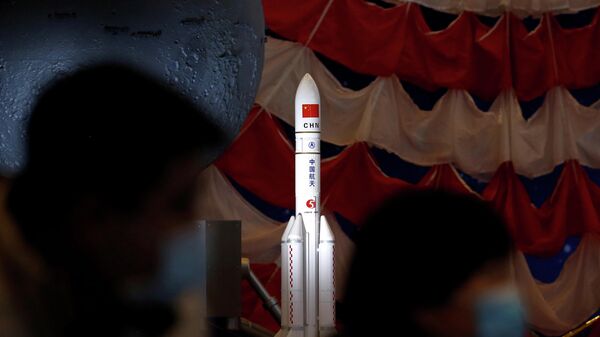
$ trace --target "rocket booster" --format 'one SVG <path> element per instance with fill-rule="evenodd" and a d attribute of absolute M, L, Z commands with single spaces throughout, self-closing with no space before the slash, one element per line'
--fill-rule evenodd
<path fill-rule="evenodd" d="M 304 278 L 303 289 L 303 313 L 304 337 L 313 337 L 329 335 L 335 333 L 334 324 L 333 246 L 334 239 L 328 224 L 320 214 L 320 129 L 320 96 L 316 84 L 310 75 L 306 74 L 302 79 L 297 89 L 295 99 L 295 177 L 296 217 L 291 218 L 282 238 L 282 306 L 290 306 L 292 300 L 289 296 L 292 287 L 289 283 L 284 284 L 283 279 L 289 282 L 291 276 L 297 277 L 283 259 L 288 257 L 286 249 L 289 250 L 288 238 L 296 224 L 302 223 L 304 228 L 303 239 L 303 268 L 302 273 Z M 282 337 L 296 334 L 290 322 L 290 314 L 288 309 L 282 308 L 282 330 L 276 335 Z M 320 233 L 325 233 L 325 241 L 320 241 Z M 299 303 L 295 302 L 294 313 L 298 310 Z M 324 253 L 320 258 L 320 247 L 323 247 Z M 323 287 L 323 292 L 319 292 L 319 287 Z M 293 320 L 297 323 L 297 315 Z"/>
<path fill-rule="evenodd" d="M 335 241 L 333 233 L 325 217 L 321 215 L 320 222 L 319 249 L 318 247 L 319 263 L 319 308 L 318 312 L 319 328 L 319 333 L 320 337 L 332 336 L 336 334 L 335 325 L 335 295 L 334 272 L 335 263 L 334 262 L 334 245 Z"/>
<path fill-rule="evenodd" d="M 282 290 L 281 305 L 282 310 L 281 335 L 297 337 L 304 337 L 304 254 L 304 238 L 305 234 L 304 225 L 301 214 L 297 218 L 293 216 L 290 219 L 282 238 L 281 273 Z"/>

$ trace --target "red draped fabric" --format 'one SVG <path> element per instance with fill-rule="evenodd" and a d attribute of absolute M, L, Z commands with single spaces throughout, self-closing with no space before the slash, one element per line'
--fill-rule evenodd
<path fill-rule="evenodd" d="M 344 150 L 340 155 L 323 162 L 322 167 L 322 203 L 324 208 L 338 213 L 355 223 L 361 223 L 368 214 L 388 197 L 401 190 L 412 187 L 409 183 L 383 175 L 369 154 L 367 145 L 363 143 L 357 143 Z"/>
<path fill-rule="evenodd" d="M 240 134 L 224 155 L 219 158 L 215 164 L 222 172 L 231 177 L 243 186 L 273 205 L 294 209 L 294 151 L 279 130 L 277 123 L 269 114 L 262 112 L 258 108 L 254 108 L 249 114 Z"/>
<path fill-rule="evenodd" d="M 397 74 L 400 79 L 409 81 L 423 88 L 432 90 L 438 87 L 464 89 L 484 99 L 492 100 L 503 90 L 514 88 L 519 99 L 528 100 L 545 94 L 550 88 L 561 85 L 571 88 L 588 87 L 596 84 L 600 79 L 600 30 L 598 10 L 592 23 L 586 27 L 574 29 L 563 29 L 551 14 L 544 15 L 537 28 L 529 32 L 518 17 L 508 14 L 502 16 L 493 28 L 483 25 L 474 13 L 464 12 L 444 30 L 432 32 L 426 24 L 419 6 L 412 4 L 402 4 L 394 8 L 384 9 L 364 1 L 348 0 L 335 0 L 331 5 L 308 46 L 312 49 L 358 72 L 381 76 Z M 286 38 L 306 44 L 329 0 L 309 0 L 300 2 L 289 0 L 263 0 L 268 28 Z"/>
<path fill-rule="evenodd" d="M 498 171 L 483 193 L 484 198 L 491 201 L 494 205 L 506 218 L 511 232 L 521 250 L 530 254 L 545 255 L 555 252 L 562 248 L 565 238 L 571 235 L 582 235 L 586 233 L 600 232 L 600 220 L 598 212 L 600 208 L 600 188 L 588 179 L 587 175 L 576 161 L 568 161 L 565 165 L 560 178 L 551 197 L 538 209 L 532 205 L 524 188 L 517 177 L 510 163 L 503 165 Z"/>
<path fill-rule="evenodd" d="M 540 238 L 535 236 L 539 233 L 535 229 L 539 226 L 525 226 L 522 224 L 538 224 L 537 212 L 530 200 L 526 190 L 519 180 L 511 163 L 505 163 L 498 169 L 482 194 L 486 200 L 490 200 L 495 209 L 502 213 L 504 216 L 510 232 L 514 238 L 520 235 L 520 239 L 517 244 L 526 251 L 531 251 Z M 559 247 L 552 246 L 551 251 L 556 251 Z"/>

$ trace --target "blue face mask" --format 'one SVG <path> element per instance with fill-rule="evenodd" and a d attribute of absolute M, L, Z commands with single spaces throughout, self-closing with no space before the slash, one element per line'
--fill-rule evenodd
<path fill-rule="evenodd" d="M 201 230 L 196 225 L 189 229 L 175 234 L 164 243 L 161 252 L 161 258 L 158 270 L 154 277 L 143 284 L 130 288 L 128 293 L 131 300 L 138 301 L 143 301 L 172 302 L 185 291 L 199 291 L 203 288 L 205 281 L 204 258 L 203 239 Z"/>
<path fill-rule="evenodd" d="M 516 290 L 507 288 L 503 289 L 498 289 L 485 293 L 478 298 L 475 307 L 476 313 L 477 337 L 523 337 L 525 333 L 525 327 L 523 310 Z"/>

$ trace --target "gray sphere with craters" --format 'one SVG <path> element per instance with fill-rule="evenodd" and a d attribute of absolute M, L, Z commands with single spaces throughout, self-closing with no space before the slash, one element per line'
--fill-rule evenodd
<path fill-rule="evenodd" d="M 0 32 L 0 175 L 11 176 L 19 172 L 26 162 L 26 129 L 29 116 L 37 98 L 51 81 L 86 66 L 102 62 L 116 62 L 128 64 L 166 82 L 198 105 L 225 132 L 228 141 L 205 157 L 207 163 L 215 159 L 236 136 L 255 98 L 262 70 L 264 46 L 264 19 L 260 0 L 186 0 L 127 0 L 117 1 L 95 0 L 61 0 L 42 2 L 35 0 L 25 1 L 0 1 L 0 21 L 2 25 Z"/>

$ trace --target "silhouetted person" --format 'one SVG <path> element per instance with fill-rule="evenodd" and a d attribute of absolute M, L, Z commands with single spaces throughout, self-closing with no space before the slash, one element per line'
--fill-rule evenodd
<path fill-rule="evenodd" d="M 182 252 L 172 252 L 192 245 L 177 245 L 178 240 L 189 240 L 192 236 L 182 234 L 190 230 L 192 221 L 197 219 L 194 203 L 198 190 L 197 177 L 205 165 L 206 153 L 220 142 L 222 135 L 193 104 L 153 79 L 120 65 L 100 65 L 79 71 L 54 82 L 39 99 L 30 117 L 28 132 L 28 160 L 25 168 L 15 180 L 9 193 L 8 208 L 23 240 L 37 257 L 42 271 L 34 281 L 9 260 L 5 264 L 9 270 L 6 274 L 21 322 L 33 336 L 160 336 L 171 328 L 178 318 L 170 302 L 187 280 L 176 279 L 182 275 L 160 275 L 171 261 L 180 263 L 180 269 L 192 274 L 194 268 L 185 265 L 185 259 L 165 261 Z"/>
<path fill-rule="evenodd" d="M 509 262 L 511 243 L 503 221 L 486 203 L 473 197 L 457 195 L 439 191 L 414 191 L 401 194 L 389 200 L 369 218 L 360 232 L 356 245 L 356 252 L 349 275 L 345 298 L 341 314 L 345 335 L 353 337 L 361 336 L 460 337 L 522 337 L 525 333 L 520 305 L 511 276 Z"/>

